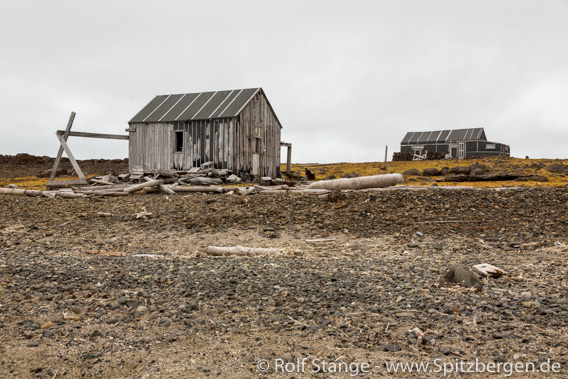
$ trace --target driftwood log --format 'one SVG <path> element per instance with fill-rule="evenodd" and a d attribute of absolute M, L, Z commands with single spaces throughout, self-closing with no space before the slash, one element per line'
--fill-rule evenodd
<path fill-rule="evenodd" d="M 209 185 L 222 185 L 223 181 L 222 180 L 218 178 L 201 177 L 197 177 L 195 178 L 180 180 L 180 182 L 184 183 L 188 183 L 194 185 L 204 186 Z"/>
<path fill-rule="evenodd" d="M 165 185 L 159 185 L 158 188 L 163 192 L 167 194 L 172 195 L 176 194 L 176 192 L 169 187 Z"/>
<path fill-rule="evenodd" d="M 189 192 L 202 192 L 221 193 L 225 192 L 223 187 L 217 187 L 195 186 L 170 186 L 166 188 L 171 189 L 174 193 Z M 147 193 L 153 193 L 162 192 L 161 188 L 151 187 L 147 187 L 143 189 Z"/>
<path fill-rule="evenodd" d="M 373 188 L 381 188 L 393 186 L 404 181 L 401 174 L 387 174 L 383 175 L 367 176 L 347 179 L 347 178 L 315 182 L 309 185 L 309 189 L 347 190 L 353 190 Z"/>
<path fill-rule="evenodd" d="M 155 187 L 159 186 L 163 184 L 163 180 L 151 180 L 146 182 L 138 184 L 126 188 L 122 191 L 129 193 L 132 193 L 143 189 L 147 187 Z"/>
<path fill-rule="evenodd" d="M 13 188 L 0 188 L 0 194 L 7 194 L 25 196 L 35 196 L 33 197 L 42 196 L 44 191 L 36 190 L 17 189 Z"/>
<path fill-rule="evenodd" d="M 231 247 L 226 247 L 210 246 L 205 250 L 209 255 L 216 256 L 235 255 L 244 256 L 263 255 L 267 254 L 280 253 L 285 251 L 285 248 L 256 248 L 239 246 Z"/>

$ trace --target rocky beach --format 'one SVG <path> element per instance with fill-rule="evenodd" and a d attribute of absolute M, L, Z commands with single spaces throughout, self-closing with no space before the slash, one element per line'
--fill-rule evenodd
<path fill-rule="evenodd" d="M 0 196 L 0 377 L 233 377 L 354 377 L 374 377 L 393 374 L 397 377 L 441 377 L 440 370 L 458 362 L 501 365 L 501 375 L 514 364 L 550 367 L 550 373 L 513 373 L 513 377 L 566 376 L 568 309 L 567 255 L 568 193 L 565 188 L 462 189 L 437 187 L 342 192 L 323 198 L 316 194 L 262 193 L 248 196 L 192 193 L 187 195 L 141 194 L 116 198 L 73 199 Z M 503 276 L 482 278 L 481 290 L 441 283 L 440 278 L 454 263 L 471 267 L 482 262 L 497 266 L 505 272 Z M 211 256 L 206 249 L 211 246 L 281 247 L 281 252 L 248 256 Z M 431 366 L 427 373 L 393 373 L 392 363 L 428 362 Z M 473 375 L 479 377 L 492 376 L 485 371 Z"/>

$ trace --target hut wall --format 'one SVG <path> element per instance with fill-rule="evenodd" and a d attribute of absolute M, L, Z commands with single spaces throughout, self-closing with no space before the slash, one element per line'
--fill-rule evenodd
<path fill-rule="evenodd" d="M 236 160 L 235 165 L 237 172 L 252 173 L 254 154 L 258 153 L 260 157 L 259 167 L 260 171 L 258 175 L 275 177 L 280 175 L 280 149 L 281 127 L 264 95 L 260 91 L 241 112 L 238 118 L 236 132 L 237 136 L 236 143 Z"/>
<path fill-rule="evenodd" d="M 508 145 L 486 141 L 475 141 L 477 147 L 470 149 L 468 146 L 467 157 L 478 157 L 501 156 L 510 156 L 510 150 Z"/>
<path fill-rule="evenodd" d="M 178 122 L 174 124 L 173 132 L 183 132 L 183 151 L 179 152 L 173 152 L 173 169 L 182 170 L 187 170 L 193 167 L 200 167 L 203 163 L 211 161 L 214 162 L 214 167 L 220 169 L 229 169 L 234 170 L 235 132 L 235 121 L 232 117 L 227 119 L 199 120 L 184 122 Z"/>
<path fill-rule="evenodd" d="M 130 169 L 140 166 L 147 171 L 171 167 L 171 154 L 173 147 L 172 137 L 173 124 L 169 123 L 137 123 L 130 126 L 134 130 L 129 132 L 129 165 Z"/>
<path fill-rule="evenodd" d="M 427 150 L 431 152 L 441 152 L 445 153 L 449 152 L 449 145 L 447 144 L 426 144 L 428 145 L 419 144 L 424 146 L 424 150 Z M 401 152 L 405 153 L 406 152 L 413 152 L 412 147 L 412 145 L 401 145 Z"/>

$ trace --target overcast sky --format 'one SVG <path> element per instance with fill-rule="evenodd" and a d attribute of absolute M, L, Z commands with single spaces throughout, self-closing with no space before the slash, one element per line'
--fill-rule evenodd
<path fill-rule="evenodd" d="M 1 0 L 0 5 L 0 154 L 26 153 L 55 156 L 59 145 L 54 132 L 65 127 L 71 111 L 78 113 L 72 130 L 124 134 L 128 121 L 156 95 L 262 87 L 283 126 L 282 140 L 293 144 L 293 162 L 302 163 L 383 161 L 385 144 L 389 146 L 389 161 L 407 131 L 484 127 L 489 140 L 509 144 L 513 157 L 568 158 L 568 0 L 423 0 L 275 1 L 259 0 L 111 1 Z M 70 148 L 78 159 L 128 157 L 128 142 L 69 137 Z"/>

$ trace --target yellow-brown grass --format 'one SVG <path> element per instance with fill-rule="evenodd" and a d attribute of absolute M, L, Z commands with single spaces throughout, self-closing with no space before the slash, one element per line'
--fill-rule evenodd
<path fill-rule="evenodd" d="M 346 163 L 324 164 L 292 164 L 291 170 L 304 177 L 306 168 L 315 174 L 316 180 L 325 179 L 332 175 L 336 178 L 340 178 L 347 174 L 354 173 L 360 176 L 365 176 L 392 173 L 401 173 L 410 169 L 417 169 L 421 171 L 427 168 L 437 168 L 463 166 L 467 166 L 477 162 L 488 166 L 491 174 L 512 172 L 524 175 L 541 175 L 548 178 L 549 182 L 523 181 L 464 182 L 437 182 L 437 184 L 446 186 L 450 185 L 469 186 L 484 188 L 515 186 L 564 186 L 568 181 L 568 176 L 553 174 L 547 171 L 545 167 L 553 163 L 566 163 L 562 160 L 538 159 L 502 158 L 495 157 L 475 160 L 447 160 L 425 161 L 401 161 L 387 162 L 386 167 L 384 162 Z M 431 181 L 417 179 L 417 176 L 409 176 L 407 184 L 431 186 Z M 281 164 L 281 171 L 285 173 L 286 165 Z M 532 168 L 537 165 L 543 168 Z"/>
<path fill-rule="evenodd" d="M 0 187 L 4 187 L 10 184 L 14 184 L 18 186 L 18 188 L 25 189 L 46 190 L 46 186 L 49 178 L 43 178 L 32 176 L 27 177 L 7 178 L 0 178 Z M 55 180 L 76 180 L 80 179 L 76 176 L 68 176 L 64 177 L 61 177 Z"/>
<path fill-rule="evenodd" d="M 437 168 L 461 166 L 466 166 L 476 162 L 487 165 L 493 174 L 511 172 L 527 175 L 541 175 L 548 178 L 549 182 L 520 181 L 470 182 L 437 182 L 438 185 L 446 185 L 471 186 L 483 188 L 514 186 L 565 186 L 568 182 L 568 175 L 552 174 L 544 168 L 553 163 L 568 163 L 564 160 L 505 158 L 485 158 L 477 160 L 448 160 L 426 161 L 401 161 L 387 162 L 385 170 L 384 162 L 343 163 L 325 164 L 292 164 L 292 171 L 301 175 L 305 176 L 305 169 L 309 169 L 316 176 L 316 180 L 326 179 L 332 175 L 337 178 L 343 177 L 347 174 L 353 173 L 361 176 L 365 176 L 390 173 L 401 173 L 410 169 L 417 169 L 421 171 L 427 168 Z M 4 187 L 9 184 L 16 184 L 20 188 L 45 190 L 48 179 L 29 176 L 14 178 L 0 178 L 0 187 Z M 415 176 L 409 176 L 407 184 L 428 186 L 434 183 L 430 181 L 419 179 Z M 70 176 L 58 179 L 66 180 L 79 178 Z M 281 171 L 285 173 L 286 165 L 281 164 Z"/>

